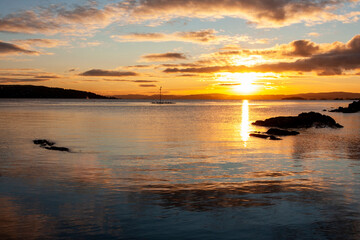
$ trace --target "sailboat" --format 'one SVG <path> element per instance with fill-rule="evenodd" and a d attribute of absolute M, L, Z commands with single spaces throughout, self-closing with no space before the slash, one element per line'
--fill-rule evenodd
<path fill-rule="evenodd" d="M 155 101 L 151 103 L 154 104 L 176 104 L 174 102 L 166 101 L 164 101 L 163 102 L 161 93 L 162 87 L 160 87 L 159 101 Z"/>

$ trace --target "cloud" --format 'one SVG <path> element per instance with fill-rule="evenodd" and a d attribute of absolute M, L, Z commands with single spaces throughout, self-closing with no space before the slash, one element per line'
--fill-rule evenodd
<path fill-rule="evenodd" d="M 181 63 L 179 64 L 163 64 L 160 66 L 167 67 L 196 67 L 200 65 L 196 63 Z"/>
<path fill-rule="evenodd" d="M 36 82 L 47 81 L 51 79 L 41 78 L 8 78 L 0 77 L 0 82 L 3 83 L 21 83 Z"/>
<path fill-rule="evenodd" d="M 93 69 L 88 71 L 87 71 L 80 74 L 78 75 L 85 76 L 100 76 L 105 77 L 103 76 L 111 77 L 128 76 L 137 76 L 138 74 L 134 72 L 126 71 L 117 71 L 107 70 L 97 69 Z"/>
<path fill-rule="evenodd" d="M 135 65 L 122 67 L 125 69 L 151 69 L 155 66 L 151 65 L 145 65 L 141 64 L 139 65 Z"/>
<path fill-rule="evenodd" d="M 199 75 L 193 74 L 182 74 L 177 76 L 182 77 L 194 77 Z"/>
<path fill-rule="evenodd" d="M 54 39 L 26 39 L 22 40 L 17 40 L 11 41 L 14 43 L 26 48 L 35 47 L 52 48 L 54 47 L 67 45 L 67 42 L 62 40 Z"/>
<path fill-rule="evenodd" d="M 188 58 L 182 53 L 178 53 L 168 52 L 170 53 L 154 54 L 143 55 L 141 58 L 146 61 L 156 62 L 157 61 L 168 61 L 183 60 Z"/>
<path fill-rule="evenodd" d="M 106 81 L 121 82 L 126 82 L 141 83 L 155 83 L 159 81 L 151 80 L 134 80 L 118 79 L 103 79 Z"/>
<path fill-rule="evenodd" d="M 93 1 L 85 5 L 77 5 L 70 9 L 57 5 L 52 5 L 48 8 L 44 7 L 39 7 L 33 10 L 21 11 L 12 13 L 0 18 L 0 31 L 3 32 L 28 33 L 33 34 L 38 33 L 47 34 L 66 33 L 81 34 L 95 29 L 102 28 L 113 22 L 120 17 L 122 9 L 113 7 L 112 5 L 107 5 L 102 9 L 98 9 L 96 4 Z"/>
<path fill-rule="evenodd" d="M 220 51 L 208 54 L 203 54 L 199 63 L 210 65 L 244 65 L 249 66 L 267 62 L 282 61 L 292 61 L 315 55 L 347 48 L 346 44 L 339 42 L 318 44 L 309 40 L 296 40 L 287 44 L 275 45 L 274 47 L 262 49 L 241 49 L 236 46 L 230 46 L 220 49 Z"/>
<path fill-rule="evenodd" d="M 224 86 L 238 86 L 242 84 L 240 83 L 221 83 L 217 85 Z"/>
<path fill-rule="evenodd" d="M 21 54 L 34 55 L 38 55 L 41 53 L 39 52 L 26 49 L 14 44 L 10 43 L 8 43 L 0 41 L 0 55 L 16 55 Z"/>
<path fill-rule="evenodd" d="M 60 78 L 60 76 L 54 75 L 39 75 L 41 76 L 37 76 L 37 78 L 42 79 L 53 79 Z"/>
<path fill-rule="evenodd" d="M 331 21 L 352 22 L 358 20 L 360 13 L 355 11 L 339 15 L 335 11 L 349 4 L 358 2 L 360 0 L 252 0 L 225 0 L 221 1 L 207 0 L 176 0 L 172 1 L 156 0 L 124 0 L 117 3 L 110 3 L 101 7 L 94 1 L 89 1 L 83 5 L 72 5 L 68 7 L 64 4 L 41 6 L 32 9 L 10 13 L 0 18 L 0 32 L 6 32 L 36 34 L 40 33 L 51 35 L 59 33 L 77 35 L 88 34 L 98 29 L 102 29 L 114 23 L 123 24 L 145 22 L 160 23 L 176 18 L 190 18 L 213 19 L 228 17 L 243 19 L 260 27 L 275 28 L 302 22 L 309 24 L 321 23 Z M 214 35 L 214 32 L 197 32 L 179 33 L 172 35 L 153 34 L 146 36 L 159 39 L 172 37 L 178 40 L 204 43 L 217 42 L 223 37 Z M 115 37 L 122 41 L 126 36 Z"/>
<path fill-rule="evenodd" d="M 61 28 L 61 24 L 51 19 L 42 18 L 39 14 L 33 11 L 27 11 L 12 13 L 0 19 L 0 31 L 3 32 L 31 33 L 55 33 Z"/>
<path fill-rule="evenodd" d="M 354 70 L 360 68 L 360 35 L 355 35 L 350 41 L 343 45 L 336 43 L 332 45 L 339 46 L 324 53 L 313 55 L 308 58 L 300 59 L 294 62 L 283 62 L 271 64 L 266 64 L 257 66 L 257 69 L 261 70 L 274 71 L 301 71 L 305 72 L 316 71 L 318 75 L 322 76 L 335 75 L 341 75 L 345 71 L 350 70 Z"/>
<path fill-rule="evenodd" d="M 297 40 L 290 43 L 291 50 L 287 53 L 287 55 L 292 56 L 296 56 L 307 57 L 319 52 L 320 48 L 319 46 L 314 43 L 307 40 Z"/>
<path fill-rule="evenodd" d="M 264 44 L 268 43 L 271 39 L 264 38 L 262 39 L 253 39 L 249 36 L 245 35 L 236 35 L 232 36 L 224 35 L 217 35 L 217 31 L 213 29 L 205 29 L 203 30 L 182 32 L 166 33 L 135 33 L 120 35 L 114 35 L 110 36 L 116 41 L 123 42 L 166 42 L 171 41 L 188 42 L 198 44 L 217 44 L 229 42 L 234 42 L 238 41 L 242 42 L 246 42 L 250 44 Z"/>
<path fill-rule="evenodd" d="M 341 75 L 346 71 L 360 69 L 360 35 L 356 35 L 351 40 L 344 44 L 338 42 L 328 45 L 327 51 L 323 51 L 320 53 L 316 54 L 320 49 L 314 44 L 305 41 L 295 41 L 290 44 L 294 46 L 294 50 L 286 55 L 294 55 L 303 57 L 293 61 L 287 61 L 289 62 L 282 61 L 275 63 L 258 64 L 253 66 L 237 65 L 239 66 L 231 65 L 218 66 L 181 68 L 177 67 L 173 68 L 168 68 L 163 71 L 166 73 L 205 73 L 228 72 L 286 72 L 290 71 L 301 72 L 315 72 L 320 76 Z"/>
<path fill-rule="evenodd" d="M 138 86 L 143 87 L 158 87 L 156 85 L 152 84 L 141 84 Z"/>
<path fill-rule="evenodd" d="M 114 35 L 111 37 L 117 41 L 124 42 L 143 42 L 147 41 L 156 42 L 179 41 L 184 42 L 188 42 L 202 44 L 218 43 L 229 39 L 229 36 L 219 36 L 215 34 L 218 32 L 213 29 L 207 29 L 203 30 L 184 32 L 177 32 L 168 34 L 164 33 L 135 33 L 124 35 Z"/>
<path fill-rule="evenodd" d="M 168 73 L 210 73 L 223 72 L 227 72 L 240 71 L 240 66 L 212 66 L 210 67 L 202 67 L 182 68 L 168 68 L 163 71 L 163 72 Z M 244 66 L 241 66 L 242 67 L 241 70 L 244 70 L 248 68 Z"/>
<path fill-rule="evenodd" d="M 0 82 L 3 83 L 18 83 L 37 82 L 48 81 L 53 79 L 57 79 L 63 77 L 52 73 L 44 72 L 43 72 L 37 69 L 0 69 Z"/>
<path fill-rule="evenodd" d="M 18 71 L 16 72 L 21 71 L 32 71 L 32 72 L 36 71 L 40 71 L 39 69 L 29 68 L 0 68 L 0 71 L 8 71 L 6 72 L 10 71 L 8 72 L 14 71 Z"/>
<path fill-rule="evenodd" d="M 132 17 L 141 21 L 149 20 L 166 21 L 173 18 L 183 17 L 196 18 L 221 18 L 226 16 L 245 19 L 252 23 L 256 24 L 260 27 L 279 27 L 301 22 L 309 23 L 324 22 L 337 20 L 346 22 L 356 20 L 360 12 L 355 12 L 345 15 L 337 15 L 333 12 L 347 3 L 359 2 L 356 0 L 319 0 L 315 1 L 311 0 L 255 0 L 251 1 L 247 0 L 225 0 L 221 1 L 207 0 L 178 0 L 174 1 L 154 0 L 131 0 L 128 8 Z"/>
<path fill-rule="evenodd" d="M 140 83 L 154 83 L 159 81 L 149 80 L 135 80 L 131 82 Z"/>
<path fill-rule="evenodd" d="M 306 35 L 314 37 L 319 37 L 320 35 L 320 33 L 315 32 L 311 32 Z"/>

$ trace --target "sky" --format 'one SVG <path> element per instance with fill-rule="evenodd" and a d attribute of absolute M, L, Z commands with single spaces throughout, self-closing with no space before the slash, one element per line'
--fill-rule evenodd
<path fill-rule="evenodd" d="M 185 95 L 215 93 L 245 95 L 253 94 L 258 95 L 288 94 L 337 91 L 360 92 L 360 0 L 153 0 L 105 0 L 91 1 L 17 0 L 11 1 L 0 0 L 0 84 L 40 85 L 89 91 L 105 95 L 142 94 L 150 95 L 158 93 L 160 85 L 165 94 Z"/>

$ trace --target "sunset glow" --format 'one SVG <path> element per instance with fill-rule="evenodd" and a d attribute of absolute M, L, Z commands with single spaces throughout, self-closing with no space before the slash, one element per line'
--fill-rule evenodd
<path fill-rule="evenodd" d="M 234 93 L 247 95 L 250 94 L 254 94 L 259 93 L 265 89 L 265 85 L 270 83 L 271 79 L 276 79 L 277 74 L 271 73 L 262 73 L 251 72 L 247 73 L 220 73 L 216 75 L 216 80 L 220 82 L 219 85 L 225 88 L 229 88 L 229 91 Z"/>
<path fill-rule="evenodd" d="M 175 1 L 130 1 L 126 0 L 110 1 L 101 0 L 93 1 L 58 1 L 56 7 L 39 0 L 30 1 L 20 0 L 10 4 L 0 0 L 0 84 L 30 84 L 90 91 L 105 95 L 120 95 L 135 94 L 152 95 L 157 93 L 159 87 L 163 86 L 164 94 L 177 95 L 217 93 L 239 95 L 293 94 L 311 92 L 332 92 L 337 91 L 360 92 L 358 81 L 360 70 L 360 36 L 359 27 L 360 5 L 358 0 L 350 1 L 275 1 L 272 5 L 264 0 L 252 2 L 240 0 L 232 1 L 187 0 Z"/>
<path fill-rule="evenodd" d="M 360 239 L 360 146 L 360 0 L 56 0 L 0 0 L 0 239 L 91 239 L 106 240 L 148 239 L 193 240 L 266 239 Z"/>

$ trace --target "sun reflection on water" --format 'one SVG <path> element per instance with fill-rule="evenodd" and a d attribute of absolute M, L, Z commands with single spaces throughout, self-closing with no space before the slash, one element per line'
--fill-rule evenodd
<path fill-rule="evenodd" d="M 242 107 L 242 113 L 241 130 L 240 134 L 242 138 L 242 139 L 244 142 L 244 147 L 246 147 L 246 142 L 248 141 L 249 137 L 250 128 L 249 117 L 249 104 L 248 100 L 243 100 Z"/>

